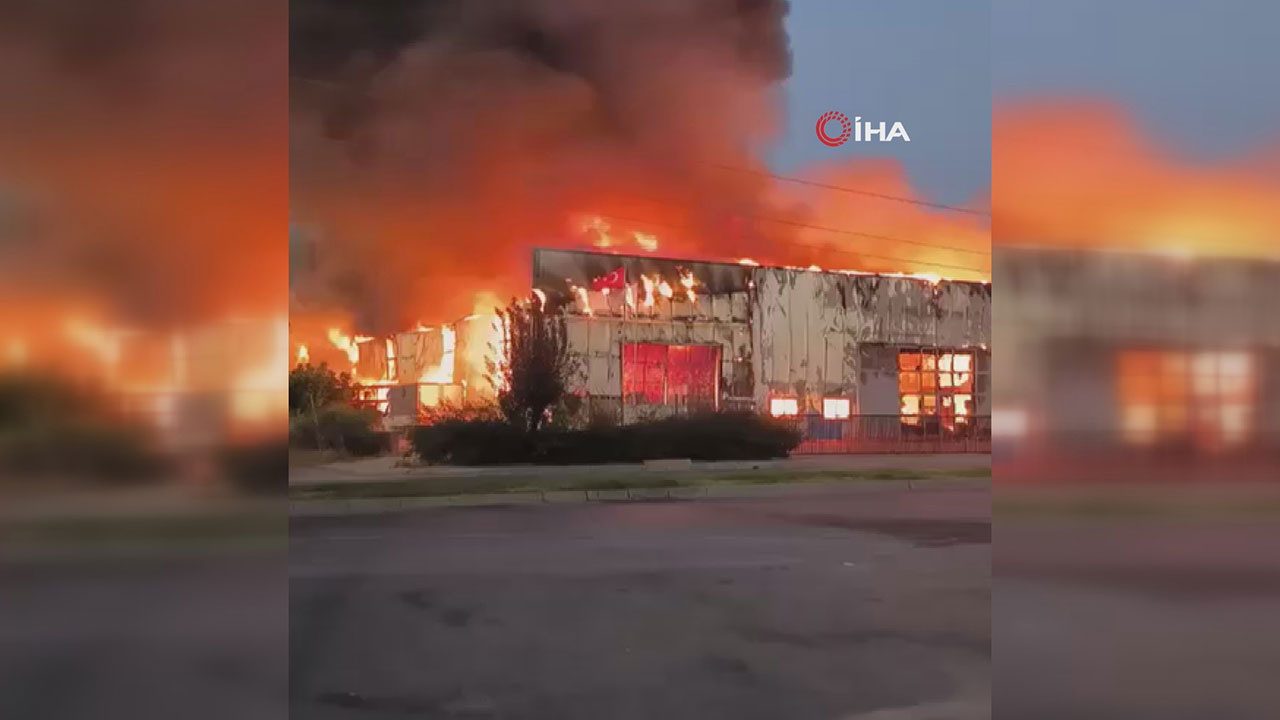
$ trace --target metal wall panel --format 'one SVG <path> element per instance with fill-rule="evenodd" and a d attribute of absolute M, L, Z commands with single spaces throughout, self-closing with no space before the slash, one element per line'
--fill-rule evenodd
<path fill-rule="evenodd" d="M 691 266 L 702 283 L 699 269 L 712 274 L 721 293 L 700 288 L 695 303 L 682 298 L 678 285 L 673 300 L 658 299 L 655 307 L 625 310 L 613 292 L 606 301 L 600 293 L 590 293 L 595 317 L 575 315 L 570 318 L 570 347 L 584 362 L 580 388 L 600 397 L 620 395 L 621 345 L 627 342 L 721 345 L 724 395 L 753 398 L 756 408 L 765 408 L 770 393 L 803 397 L 806 410 L 821 412 L 821 397 L 834 395 L 851 398 L 855 413 L 897 414 L 896 346 L 985 349 L 991 342 L 991 293 L 989 284 L 945 281 L 935 284 L 923 279 L 796 270 L 663 261 L 674 267 Z M 558 271 L 590 257 L 553 253 L 540 256 L 545 264 L 555 257 Z M 884 356 L 861 352 L 865 346 L 884 346 Z M 585 268 L 576 277 L 585 278 L 597 269 Z M 616 258 L 604 258 L 601 267 L 619 262 Z"/>
<path fill-rule="evenodd" d="M 754 366 L 759 381 L 755 392 L 757 404 L 763 408 L 770 393 L 801 397 L 808 411 L 820 412 L 823 395 L 838 395 L 852 398 L 861 413 L 897 413 L 896 360 L 891 384 L 887 374 L 868 380 L 875 384 L 868 398 L 860 398 L 868 378 L 861 372 L 859 347 L 867 343 L 948 348 L 982 348 L 990 343 L 991 286 L 978 283 L 943 282 L 934 284 L 922 279 L 761 268 L 754 274 L 756 292 L 752 326 L 755 353 Z"/>

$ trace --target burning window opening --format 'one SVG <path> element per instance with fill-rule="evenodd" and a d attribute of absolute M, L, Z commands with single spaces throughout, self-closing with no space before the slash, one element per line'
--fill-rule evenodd
<path fill-rule="evenodd" d="M 769 412 L 772 417 L 794 417 L 799 415 L 799 403 L 797 397 L 774 396 L 769 398 Z"/>
<path fill-rule="evenodd" d="M 917 427 L 934 422 L 939 423 L 943 429 L 953 432 L 969 423 L 974 407 L 974 355 L 970 352 L 923 350 L 904 350 L 898 352 L 898 384 L 902 425 Z"/>
<path fill-rule="evenodd" d="M 848 419 L 851 415 L 851 402 L 849 398 L 839 397 L 825 397 L 823 400 L 823 415 L 824 419 Z"/>
<path fill-rule="evenodd" d="M 1125 442 L 1138 447 L 1189 441 L 1198 449 L 1210 451 L 1226 450 L 1246 445 L 1253 433 L 1255 406 L 1255 361 L 1250 353 L 1237 351 L 1122 350 L 1116 356 L 1116 386 L 1120 436 Z"/>

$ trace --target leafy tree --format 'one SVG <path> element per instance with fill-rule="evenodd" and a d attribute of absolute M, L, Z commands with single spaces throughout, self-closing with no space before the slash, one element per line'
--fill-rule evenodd
<path fill-rule="evenodd" d="M 351 393 L 351 379 L 348 373 L 336 374 L 324 363 L 317 365 L 303 364 L 292 369 L 289 374 L 289 409 L 291 414 L 314 413 L 328 404 L 348 401 Z"/>
<path fill-rule="evenodd" d="M 309 416 L 315 435 L 317 447 L 324 447 L 320 419 L 320 411 L 331 404 L 347 402 L 351 394 L 351 380 L 348 373 L 335 374 L 324 362 L 318 365 L 302 364 L 290 370 L 288 389 L 290 414 L 301 416 Z"/>
<path fill-rule="evenodd" d="M 564 397 L 568 379 L 577 365 L 568 350 L 567 325 L 562 309 L 547 309 L 546 304 L 537 300 L 519 301 L 513 299 L 508 308 L 499 311 L 505 339 L 505 362 L 502 368 L 504 386 L 498 393 L 499 408 L 508 421 L 529 433 L 536 433 L 544 422 L 547 411 Z"/>

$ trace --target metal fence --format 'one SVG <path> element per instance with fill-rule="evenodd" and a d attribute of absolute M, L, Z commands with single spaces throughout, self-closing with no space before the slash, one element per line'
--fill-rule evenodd
<path fill-rule="evenodd" d="M 905 453 L 989 453 L 991 449 L 991 416 L 969 417 L 958 423 L 946 422 L 935 416 L 920 416 L 914 424 L 897 415 L 857 415 L 842 419 L 827 419 L 817 414 L 792 419 L 803 435 L 803 441 L 791 454 Z"/>

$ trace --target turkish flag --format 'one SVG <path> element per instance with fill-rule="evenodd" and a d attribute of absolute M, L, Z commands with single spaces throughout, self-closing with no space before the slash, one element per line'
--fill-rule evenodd
<path fill-rule="evenodd" d="M 594 291 L 600 291 L 606 289 L 623 289 L 626 285 L 625 268 L 620 266 L 616 269 L 602 276 L 594 278 L 591 283 L 591 289 Z"/>

